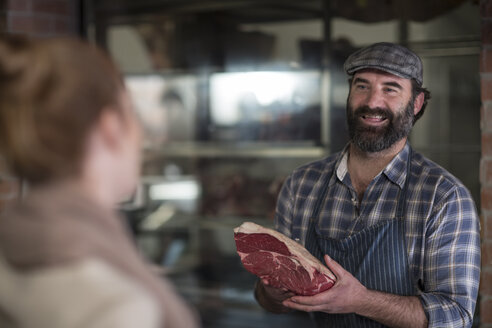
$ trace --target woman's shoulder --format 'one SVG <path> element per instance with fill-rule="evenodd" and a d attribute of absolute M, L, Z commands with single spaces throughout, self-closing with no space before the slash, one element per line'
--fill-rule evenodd
<path fill-rule="evenodd" d="M 12 268 L 4 261 L 0 260 L 0 280 L 5 283 L 0 284 L 0 298 L 1 310 L 14 320 L 20 323 L 22 327 L 137 327 L 159 327 L 161 315 L 156 302 L 144 287 L 119 271 L 109 264 L 97 258 L 85 258 L 81 260 L 31 271 L 27 273 L 21 273 Z"/>

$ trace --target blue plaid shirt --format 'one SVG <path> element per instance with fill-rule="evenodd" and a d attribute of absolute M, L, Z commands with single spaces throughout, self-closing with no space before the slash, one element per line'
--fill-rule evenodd
<path fill-rule="evenodd" d="M 480 226 L 474 203 L 469 192 L 460 181 L 444 169 L 418 153 L 413 152 L 405 216 L 406 240 L 409 263 L 415 285 L 429 322 L 429 327 L 471 327 L 478 292 L 480 273 Z M 347 170 L 348 147 L 342 152 L 308 164 L 297 169 L 286 179 L 278 198 L 275 222 L 276 229 L 287 236 L 299 238 L 301 243 L 305 243 L 307 227 L 322 184 L 329 183 L 328 194 L 321 208 L 318 224 L 318 230 L 330 238 L 341 239 L 384 220 L 395 218 L 399 191 L 404 185 L 406 177 L 406 165 L 410 148 L 408 144 L 369 185 L 360 203 Z"/>

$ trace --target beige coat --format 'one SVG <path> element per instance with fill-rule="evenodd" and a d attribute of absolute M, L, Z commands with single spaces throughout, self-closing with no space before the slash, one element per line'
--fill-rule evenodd
<path fill-rule="evenodd" d="M 137 252 L 122 220 L 115 213 L 102 209 L 76 188 L 63 185 L 56 185 L 33 190 L 24 202 L 5 212 L 0 218 L 0 327 L 33 328 L 91 328 L 95 327 L 120 328 L 132 327 L 147 328 L 192 328 L 198 326 L 196 316 L 163 277 L 155 276 Z"/>

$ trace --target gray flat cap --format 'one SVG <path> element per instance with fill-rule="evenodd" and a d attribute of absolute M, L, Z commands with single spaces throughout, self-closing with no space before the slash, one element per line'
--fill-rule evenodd
<path fill-rule="evenodd" d="M 355 52 L 348 57 L 344 64 L 344 69 L 349 76 L 362 69 L 372 68 L 384 71 L 395 75 L 401 77 L 409 79 L 415 79 L 417 83 L 421 86 L 423 82 L 423 66 L 420 57 L 407 48 L 402 46 L 391 43 L 380 42 L 361 49 Z"/>

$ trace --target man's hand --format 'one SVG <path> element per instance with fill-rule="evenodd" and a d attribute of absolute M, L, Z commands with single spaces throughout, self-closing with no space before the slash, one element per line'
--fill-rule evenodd
<path fill-rule="evenodd" d="M 285 289 L 277 288 L 271 286 L 266 279 L 263 279 L 257 283 L 255 294 L 258 302 L 266 309 L 272 312 L 279 313 L 283 313 L 288 312 L 291 310 L 282 305 L 283 301 L 295 295 L 295 294 Z"/>
<path fill-rule="evenodd" d="M 293 309 L 310 312 L 315 311 L 330 313 L 353 313 L 370 318 L 383 324 L 390 327 L 427 327 L 428 321 L 422 305 L 419 298 L 415 296 L 400 296 L 367 289 L 359 281 L 332 259 L 325 255 L 325 262 L 332 272 L 337 276 L 337 280 L 335 284 L 331 289 L 313 296 L 294 296 L 285 300 L 282 304 L 286 307 Z"/>
<path fill-rule="evenodd" d="M 357 312 L 358 307 L 362 306 L 367 290 L 358 280 L 336 262 L 327 255 L 325 255 L 325 261 L 328 267 L 336 276 L 337 280 L 334 286 L 328 290 L 313 296 L 295 296 L 285 300 L 282 304 L 288 308 L 309 312 L 313 311 L 330 313 L 348 313 Z"/>
<path fill-rule="evenodd" d="M 262 279 L 261 282 L 266 293 L 269 295 L 272 300 L 278 303 L 282 303 L 282 301 L 291 297 L 295 295 L 295 294 L 291 292 L 284 288 L 277 288 L 270 286 L 270 285 L 266 279 Z"/>

